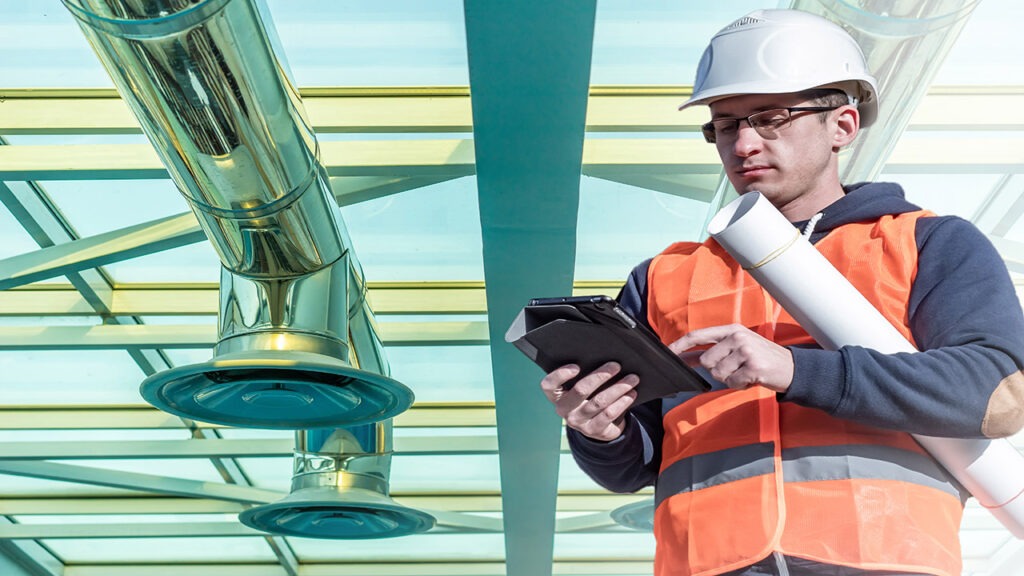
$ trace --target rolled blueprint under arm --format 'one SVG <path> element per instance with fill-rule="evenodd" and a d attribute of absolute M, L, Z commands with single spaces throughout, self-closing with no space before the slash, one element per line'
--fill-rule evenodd
<path fill-rule="evenodd" d="M 760 194 L 751 191 L 725 207 L 710 222 L 709 231 L 713 238 L 742 265 L 823 348 L 833 350 L 849 345 L 869 348 L 883 353 L 916 352 L 914 346 L 822 255 Z M 1024 539 L 1024 458 L 1005 438 L 996 440 L 943 438 L 915 435 L 915 439 L 1017 538 Z M 815 278 L 814 284 L 806 283 L 806 278 Z"/>

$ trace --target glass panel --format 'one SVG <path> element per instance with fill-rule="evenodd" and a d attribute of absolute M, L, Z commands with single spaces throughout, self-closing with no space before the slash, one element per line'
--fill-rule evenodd
<path fill-rule="evenodd" d="M 592 62 L 591 84 L 634 85 L 688 85 L 692 84 L 698 62 L 708 40 L 720 29 L 736 18 L 758 8 L 776 8 L 790 4 L 784 0 L 722 0 L 712 3 L 686 3 L 655 1 L 638 2 L 630 0 L 601 0 L 597 5 L 597 14 Z"/>
<path fill-rule="evenodd" d="M 886 174 L 883 170 L 883 179 L 897 182 L 903 186 L 908 201 L 935 212 L 940 215 L 955 215 L 968 219 L 972 218 L 1001 178 L 1001 175 L 983 174 Z"/>
<path fill-rule="evenodd" d="M 236 462 L 252 485 L 261 489 L 279 491 L 283 495 L 290 490 L 293 461 L 290 455 L 279 457 L 251 458 L 235 458 Z M 296 432 L 289 430 L 270 430 L 235 428 L 218 428 L 217 435 L 225 439 L 274 440 L 293 440 Z"/>
<path fill-rule="evenodd" d="M 391 492 L 399 493 L 500 492 L 498 455 L 479 455 L 424 456 L 407 454 L 398 456 L 392 459 Z"/>
<path fill-rule="evenodd" d="M 73 350 L 61 351 L 27 350 L 23 351 L 0 351 L 0 374 L 4 374 L 4 382 L 0 389 L 0 405 L 91 405 L 112 404 L 149 406 L 139 397 L 138 386 L 146 376 L 125 351 L 113 350 Z"/>
<path fill-rule="evenodd" d="M 355 86 L 468 85 L 468 75 L 462 0 L 435 0 L 427 3 L 417 0 L 378 0 L 371 3 L 322 0 L 295 2 L 288 0 L 270 0 L 268 4 L 295 79 L 300 86 Z"/>
<path fill-rule="evenodd" d="M 1024 85 L 1024 62 L 1020 59 L 1018 50 L 1000 48 L 1019 45 L 1020 23 L 1024 18 L 1024 5 L 1006 0 L 988 0 L 978 2 L 973 12 L 934 80 L 933 85 L 965 84 L 984 85 Z"/>
<path fill-rule="evenodd" d="M 4 41 L 0 46 L 0 87 L 112 87 L 112 83 L 79 29 L 70 13 L 59 4 L 22 2 L 0 2 L 0 36 Z"/>
<path fill-rule="evenodd" d="M 48 194 L 81 238 L 126 227 L 138 225 L 146 222 L 189 211 L 189 206 L 170 179 L 160 180 L 96 180 L 74 181 L 48 181 L 43 184 Z"/>
<path fill-rule="evenodd" d="M 166 251 L 106 265 L 104 268 L 116 283 L 182 283 L 186 282 L 209 283 L 219 283 L 221 268 L 221 263 L 212 245 L 207 240 L 197 243 Z"/>
<path fill-rule="evenodd" d="M 46 497 L 58 498 L 63 497 L 131 496 L 138 493 L 132 491 L 70 482 L 56 481 L 26 477 L 0 474 L 0 492 L 6 498 L 23 498 Z"/>
<path fill-rule="evenodd" d="M 212 349 L 193 349 L 191 350 L 164 350 L 164 353 L 168 358 L 173 366 L 182 366 L 207 362 L 212 359 Z"/>
<path fill-rule="evenodd" d="M 475 178 L 466 177 L 341 208 L 358 258 L 369 281 L 483 280 L 482 248 Z"/>
<path fill-rule="evenodd" d="M 447 561 L 451 562 L 500 561 L 504 559 L 504 540 L 502 534 L 426 534 L 377 540 L 360 540 L 355 546 L 340 546 L 337 541 L 296 538 L 290 538 L 289 543 L 302 562 L 322 562 L 336 560 L 351 562 L 388 562 Z"/>
<path fill-rule="evenodd" d="M 708 203 L 600 179 L 583 177 L 578 223 L 578 241 L 575 273 L 577 280 L 605 280 L 624 281 L 632 268 L 643 260 L 654 256 L 673 242 L 698 239 L 708 208 Z"/>
<path fill-rule="evenodd" d="M 434 85 L 468 85 L 465 34 L 461 1 L 380 0 L 372 3 L 319 0 L 297 3 L 284 0 L 268 0 L 268 5 L 295 79 L 301 86 Z M 0 36 L 6 40 L 0 50 L 0 62 L 4 63 L 0 83 L 1 87 L 108 87 L 112 84 L 68 11 L 58 5 L 11 2 L 0 3 Z"/>
<path fill-rule="evenodd" d="M 556 534 L 555 539 L 554 553 L 556 560 L 600 560 L 604 559 L 627 560 L 652 560 L 654 553 L 654 534 L 624 529 L 609 533 Z"/>
<path fill-rule="evenodd" d="M 4 205 L 0 202 L 0 259 L 34 251 L 39 249 L 38 245 Z"/>
<path fill-rule="evenodd" d="M 490 367 L 490 347 L 483 345 L 467 346 L 385 346 L 385 351 L 391 367 L 391 377 L 413 389 L 417 402 L 493 402 L 494 397 L 492 373 Z"/>
<path fill-rule="evenodd" d="M 161 514 L 91 514 L 89 515 L 22 515 L 16 516 L 18 523 L 30 524 L 124 524 L 161 523 L 196 522 L 233 522 L 237 520 L 237 514 L 183 514 L 179 515 Z"/>
<path fill-rule="evenodd" d="M 0 430 L 0 442 L 90 442 L 137 441 L 172 440 L 186 440 L 191 438 L 191 433 L 184 429 L 134 429 L 130 430 L 116 429 L 78 429 L 71 431 L 64 429 L 55 430 Z M 40 422 L 39 426 L 46 426 L 45 422 Z"/>
<path fill-rule="evenodd" d="M 200 459 L 170 458 L 157 460 L 133 459 L 101 460 L 97 459 L 71 460 L 53 460 L 57 462 L 72 465 L 103 470 L 118 471 L 218 483 L 223 483 L 223 479 L 209 460 Z"/>
<path fill-rule="evenodd" d="M 283 497 L 290 489 L 293 462 L 291 456 L 279 458 L 241 458 L 235 459 L 253 486 L 261 489 L 281 492 Z"/>

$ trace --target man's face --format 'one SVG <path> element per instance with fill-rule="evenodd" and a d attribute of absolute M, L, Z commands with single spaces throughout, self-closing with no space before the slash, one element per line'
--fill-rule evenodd
<path fill-rule="evenodd" d="M 741 121 L 737 129 L 718 134 L 716 146 L 728 178 L 739 194 L 758 190 L 780 209 L 794 200 L 821 189 L 828 182 L 835 181 L 836 168 L 832 134 L 836 124 L 831 116 L 836 112 L 824 112 L 829 115 L 823 123 L 821 113 L 796 111 L 790 113 L 790 120 L 776 129 L 755 130 L 747 121 Z M 731 97 L 711 103 L 712 120 L 731 118 L 743 118 L 766 110 L 816 106 L 821 104 L 803 99 L 797 94 L 760 94 Z"/>

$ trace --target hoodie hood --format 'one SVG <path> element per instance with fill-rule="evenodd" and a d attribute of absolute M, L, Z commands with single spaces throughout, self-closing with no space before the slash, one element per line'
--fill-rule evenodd
<path fill-rule="evenodd" d="M 822 210 L 822 215 L 815 225 L 811 239 L 812 243 L 818 241 L 830 231 L 843 225 L 855 222 L 872 221 L 886 215 L 902 214 L 922 209 L 906 200 L 901 186 L 894 183 L 878 182 L 876 183 L 861 183 L 845 186 L 845 196 Z M 807 221 L 793 223 L 802 230 Z"/>

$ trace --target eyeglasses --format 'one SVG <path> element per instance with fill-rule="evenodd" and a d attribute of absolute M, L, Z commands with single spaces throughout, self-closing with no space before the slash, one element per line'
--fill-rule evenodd
<path fill-rule="evenodd" d="M 835 110 L 840 106 L 817 106 L 815 107 L 793 107 L 773 109 L 757 112 L 746 117 L 736 118 L 724 118 L 716 119 L 702 125 L 701 129 L 705 138 L 708 143 L 715 143 L 718 138 L 726 138 L 734 136 L 738 131 L 741 122 L 746 121 L 762 138 L 771 139 L 776 138 L 776 132 L 788 126 L 792 118 L 792 112 L 823 112 Z"/>

